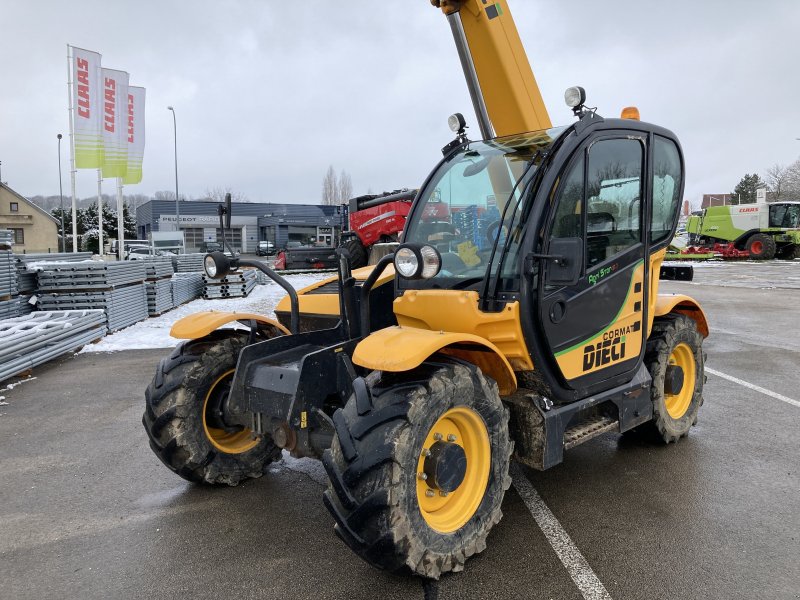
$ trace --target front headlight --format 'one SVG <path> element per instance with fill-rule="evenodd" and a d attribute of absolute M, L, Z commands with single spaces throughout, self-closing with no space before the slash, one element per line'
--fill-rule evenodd
<path fill-rule="evenodd" d="M 406 278 L 414 278 L 418 271 L 420 262 L 416 254 L 412 248 L 408 247 L 402 247 L 396 251 L 394 260 L 396 271 L 402 276 Z"/>
<path fill-rule="evenodd" d="M 215 278 L 217 273 L 217 268 L 213 258 L 209 253 L 204 260 L 204 268 L 207 275 L 211 278 Z"/>
<path fill-rule="evenodd" d="M 204 259 L 204 269 L 208 277 L 215 279 L 222 279 L 230 272 L 230 262 L 227 256 L 222 252 L 214 252 L 206 255 Z"/>
<path fill-rule="evenodd" d="M 401 276 L 408 279 L 429 279 L 435 277 L 439 272 L 441 268 L 441 256 L 435 247 L 429 245 L 405 244 L 398 248 L 395 254 L 394 262 L 397 273 Z"/>
<path fill-rule="evenodd" d="M 425 245 L 420 248 L 420 254 L 422 258 L 423 266 L 420 275 L 423 279 L 429 279 L 434 277 L 438 274 L 441 267 L 441 258 L 439 253 L 433 246 Z"/>

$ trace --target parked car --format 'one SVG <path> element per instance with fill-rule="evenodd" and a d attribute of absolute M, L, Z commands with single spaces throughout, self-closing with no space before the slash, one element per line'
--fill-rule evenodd
<path fill-rule="evenodd" d="M 223 243 L 210 241 L 208 242 L 204 242 L 200 245 L 199 250 L 200 253 L 207 253 L 224 251 Z"/>
<path fill-rule="evenodd" d="M 256 252 L 257 256 L 266 256 L 271 255 L 275 253 L 275 246 L 273 242 L 269 241 L 261 241 L 257 243 Z"/>
<path fill-rule="evenodd" d="M 168 257 L 175 256 L 175 253 L 164 250 L 155 250 L 153 253 L 149 247 L 132 247 L 125 257 L 128 260 L 143 260 L 151 256 Z"/>

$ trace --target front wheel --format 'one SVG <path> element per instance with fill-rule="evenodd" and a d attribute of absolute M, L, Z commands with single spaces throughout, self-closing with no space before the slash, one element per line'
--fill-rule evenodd
<path fill-rule="evenodd" d="M 246 479 L 261 477 L 268 465 L 280 457 L 281 451 L 268 436 L 257 436 L 250 429 L 228 425 L 225 421 L 222 406 L 227 398 L 238 358 L 247 341 L 247 335 L 221 330 L 201 339 L 183 343 L 176 348 L 171 355 L 160 362 L 155 376 L 146 391 L 146 406 L 142 421 L 153 451 L 168 468 L 186 480 L 201 483 L 236 485 Z"/>
<path fill-rule="evenodd" d="M 650 425 L 666 443 L 675 442 L 689 434 L 690 429 L 696 422 L 699 409 L 703 403 L 704 359 L 702 348 L 702 335 L 698 332 L 695 321 L 683 315 L 672 314 L 655 320 L 646 349 L 645 362 L 651 376 L 651 398 L 653 405 L 653 420 Z"/>
<path fill-rule="evenodd" d="M 756 260 L 770 260 L 776 257 L 776 244 L 774 238 L 768 235 L 762 234 L 755 234 L 749 238 L 746 245 L 746 249 L 751 259 Z"/>
<path fill-rule="evenodd" d="M 373 566 L 391 571 L 408 570 L 424 577 L 437 578 L 444 572 L 462 570 L 467 559 L 485 549 L 488 532 L 502 518 L 501 503 L 511 481 L 508 472 L 513 445 L 509 438 L 508 413 L 501 401 L 495 383 L 485 378 L 477 368 L 467 363 L 443 361 L 427 363 L 407 374 L 373 373 L 367 379 L 369 393 L 351 397 L 345 407 L 334 414 L 336 436 L 323 461 L 331 481 L 324 499 L 336 522 L 336 533 L 354 551 Z"/>
<path fill-rule="evenodd" d="M 341 247 L 347 250 L 350 255 L 350 264 L 353 269 L 364 267 L 368 265 L 368 255 L 366 249 L 358 237 L 352 236 L 341 243 Z"/>

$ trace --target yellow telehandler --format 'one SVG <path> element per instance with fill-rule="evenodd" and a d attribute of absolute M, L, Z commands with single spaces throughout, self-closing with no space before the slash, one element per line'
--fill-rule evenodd
<path fill-rule="evenodd" d="M 207 275 L 218 278 L 243 265 L 260 269 L 288 291 L 288 317 L 284 324 L 253 313 L 201 313 L 177 322 L 172 335 L 188 339 L 161 362 L 147 392 L 143 421 L 153 450 L 166 466 L 189 481 L 233 484 L 259 475 L 285 450 L 293 455 L 321 458 L 330 480 L 324 498 L 340 538 L 365 560 L 379 568 L 437 578 L 444 572 L 461 570 L 469 557 L 484 550 L 488 533 L 500 519 L 511 459 L 540 470 L 562 462 L 564 451 L 606 432 L 649 429 L 669 444 L 688 434 L 703 401 L 704 359 L 702 344 L 709 327 L 700 305 L 688 296 L 659 294 L 659 278 L 689 278 L 691 271 L 661 266 L 679 216 L 684 184 L 684 161 L 679 141 L 670 130 L 632 118 L 605 118 L 587 107 L 584 89 L 570 87 L 564 98 L 577 120 L 555 128 L 543 117 L 538 130 L 501 136 L 484 107 L 490 94 L 475 73 L 484 55 L 464 32 L 485 31 L 511 17 L 504 3 L 440 2 L 451 24 L 477 110 L 483 140 L 469 140 L 461 115 L 450 117 L 455 137 L 416 195 L 399 248 L 371 269 L 354 276 L 345 253 L 340 253 L 335 298 L 336 322 L 329 328 L 303 327 L 300 298 L 287 282 L 262 263 L 214 253 L 205 257 Z M 509 48 L 496 40 L 519 40 L 506 26 L 486 53 Z M 230 204 L 220 210 L 221 227 L 230 225 Z M 242 327 L 219 329 L 235 321 Z"/>

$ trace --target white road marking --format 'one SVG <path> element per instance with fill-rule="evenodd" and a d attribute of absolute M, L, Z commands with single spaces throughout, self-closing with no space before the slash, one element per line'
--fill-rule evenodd
<path fill-rule="evenodd" d="M 800 408 L 800 401 L 795 400 L 759 386 L 755 385 L 740 379 L 715 370 L 707 367 L 704 368 L 706 372 L 738 384 L 745 387 L 769 396 L 796 407 Z"/>
<path fill-rule="evenodd" d="M 596 575 L 564 529 L 526 477 L 518 464 L 511 464 L 511 473 L 514 486 L 538 525 L 551 545 L 577 587 L 586 600 L 611 600 L 609 593 Z"/>

